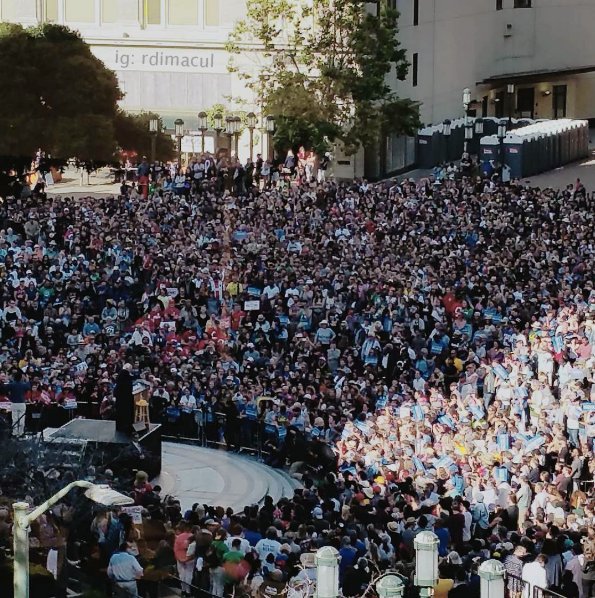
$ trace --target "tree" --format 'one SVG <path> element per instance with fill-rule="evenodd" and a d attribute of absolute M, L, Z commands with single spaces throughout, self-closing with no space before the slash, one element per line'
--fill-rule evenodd
<path fill-rule="evenodd" d="M 275 141 L 279 149 L 301 145 L 324 151 L 330 141 L 340 140 L 349 154 L 355 152 L 360 147 L 375 144 L 381 136 L 390 133 L 411 134 L 419 127 L 419 112 L 417 103 L 399 97 L 388 83 L 388 75 L 393 72 L 400 81 L 406 77 L 409 65 L 398 41 L 397 11 L 391 9 L 381 0 L 376 1 L 377 13 L 370 14 L 365 1 L 352 0 L 248 0 L 246 17 L 237 23 L 229 38 L 227 47 L 232 54 L 230 69 L 239 73 L 262 103 L 267 114 L 275 115 L 277 126 Z M 237 60 L 239 54 L 258 64 L 254 70 L 239 66 Z"/>
<path fill-rule="evenodd" d="M 65 27 L 47 24 L 25 29 L 19 25 L 0 23 L 0 70 L 3 74 L 4 85 L 0 89 L 0 156 L 33 156 L 39 147 L 56 158 L 78 157 L 83 160 L 103 161 L 112 159 L 116 146 L 114 123 L 118 109 L 116 104 L 122 97 L 115 73 L 105 67 L 103 63 L 92 54 L 89 47 L 78 34 Z"/>
<path fill-rule="evenodd" d="M 138 114 L 131 114 L 120 111 L 116 114 L 115 123 L 115 133 L 118 145 L 123 150 L 136 152 L 140 156 L 146 156 L 151 160 L 152 144 L 152 134 L 149 129 L 149 121 L 153 118 L 158 118 L 158 115 L 149 112 L 145 112 Z M 167 161 L 172 159 L 176 153 L 174 142 L 170 135 L 165 134 L 160 129 L 156 134 L 156 160 L 161 161 Z"/>

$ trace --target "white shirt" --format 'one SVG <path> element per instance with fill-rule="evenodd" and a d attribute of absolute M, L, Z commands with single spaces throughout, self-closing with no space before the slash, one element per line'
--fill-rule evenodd
<path fill-rule="evenodd" d="M 522 571 L 522 580 L 528 583 L 524 590 L 523 598 L 528 598 L 533 596 L 533 588 L 536 586 L 546 589 L 547 587 L 547 576 L 545 568 L 537 562 L 532 562 L 524 565 Z"/>

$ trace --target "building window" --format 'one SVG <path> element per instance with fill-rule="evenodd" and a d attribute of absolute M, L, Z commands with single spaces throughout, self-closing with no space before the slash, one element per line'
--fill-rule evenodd
<path fill-rule="evenodd" d="M 19 18 L 19 0 L 0 0 L 0 17 L 2 21 L 9 22 L 18 22 Z"/>
<path fill-rule="evenodd" d="M 413 55 L 412 64 L 412 85 L 413 87 L 417 87 L 418 83 L 418 53 L 414 53 Z"/>
<path fill-rule="evenodd" d="M 168 7 L 168 25 L 198 25 L 198 4 L 199 0 L 169 0 Z"/>
<path fill-rule="evenodd" d="M 95 21 L 95 0 L 65 0 L 64 5 L 65 17 L 65 21 L 79 23 L 90 23 Z"/>
<path fill-rule="evenodd" d="M 516 107 L 519 118 L 534 118 L 535 89 L 532 87 L 518 89 L 517 94 L 517 105 Z"/>
<path fill-rule="evenodd" d="M 45 22 L 55 23 L 58 22 L 58 0 L 44 0 L 44 18 Z"/>
<path fill-rule="evenodd" d="M 205 19 L 204 21 L 206 26 L 218 26 L 220 23 L 220 11 L 219 0 L 205 0 Z"/>
<path fill-rule="evenodd" d="M 104 23 L 117 23 L 119 15 L 118 4 L 118 0 L 102 0 L 101 5 L 101 21 Z"/>
<path fill-rule="evenodd" d="M 503 0 L 496 0 L 496 10 L 502 10 L 503 8 Z"/>
<path fill-rule="evenodd" d="M 567 85 L 554 85 L 553 88 L 552 98 L 553 106 L 553 115 L 554 119 L 565 118 L 567 114 Z"/>
<path fill-rule="evenodd" d="M 161 25 L 161 0 L 143 0 L 143 19 L 144 25 Z"/>
<path fill-rule="evenodd" d="M 419 0 L 413 0 L 413 24 L 414 26 L 418 26 L 419 22 Z"/>
<path fill-rule="evenodd" d="M 532 0 L 514 0 L 514 8 L 531 8 L 532 6 Z"/>

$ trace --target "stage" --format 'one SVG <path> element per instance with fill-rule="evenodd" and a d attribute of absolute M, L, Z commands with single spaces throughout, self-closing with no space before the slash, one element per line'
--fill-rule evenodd
<path fill-rule="evenodd" d="M 124 469 L 130 472 L 137 470 L 143 470 L 153 477 L 158 475 L 161 471 L 162 454 L 161 439 L 161 424 L 150 424 L 136 436 L 132 438 L 116 430 L 116 421 L 107 420 L 75 419 L 56 429 L 46 429 L 42 434 L 43 441 L 48 445 L 55 443 L 81 447 L 81 460 L 88 464 L 111 469 L 116 473 Z"/>
<path fill-rule="evenodd" d="M 172 495 L 181 501 L 184 510 L 196 503 L 230 507 L 235 511 L 243 510 L 243 506 L 262 503 L 266 495 L 270 495 L 275 502 L 284 496 L 291 497 L 300 484 L 288 476 L 286 472 L 266 466 L 255 458 L 221 450 L 205 448 L 194 445 L 161 441 L 161 425 L 151 424 L 134 440 L 115 430 L 115 422 L 106 420 L 75 419 L 56 429 L 46 429 L 42 435 L 45 448 L 56 447 L 56 455 L 65 454 L 74 461 L 78 460 L 83 469 L 89 466 L 112 469 L 117 477 L 120 473 L 130 475 L 136 470 L 145 470 L 149 475 L 153 483 L 162 486 L 161 496 Z"/>
<path fill-rule="evenodd" d="M 266 466 L 255 458 L 221 450 L 199 447 L 194 445 L 168 442 L 163 442 L 162 469 L 161 474 L 151 482 L 162 486 L 161 496 L 172 495 L 180 500 L 183 510 L 191 508 L 194 503 L 230 507 L 236 512 L 241 511 L 245 505 L 262 504 L 265 496 L 270 495 L 276 503 L 280 498 L 293 496 L 294 489 L 302 486 L 297 481 L 289 477 L 285 471 Z"/>

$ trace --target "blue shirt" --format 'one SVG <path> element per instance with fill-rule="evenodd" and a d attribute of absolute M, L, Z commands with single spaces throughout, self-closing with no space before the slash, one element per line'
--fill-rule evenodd
<path fill-rule="evenodd" d="M 25 393 L 32 388 L 30 382 L 14 381 L 7 384 L 2 385 L 2 390 L 6 392 L 7 391 L 11 402 L 17 404 L 21 404 L 25 403 Z"/>
<path fill-rule="evenodd" d="M 110 559 L 108 569 L 108 576 L 115 581 L 124 582 L 131 582 L 136 580 L 143 573 L 143 569 L 140 565 L 135 557 L 126 552 L 115 552 Z"/>

